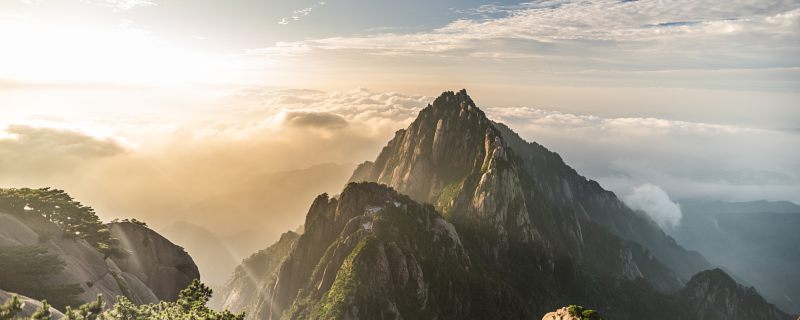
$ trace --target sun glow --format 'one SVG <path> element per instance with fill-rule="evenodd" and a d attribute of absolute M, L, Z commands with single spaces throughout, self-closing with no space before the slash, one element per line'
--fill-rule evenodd
<path fill-rule="evenodd" d="M 214 73 L 215 66 L 203 61 L 204 57 L 185 53 L 161 43 L 134 29 L 100 30 L 85 28 L 74 28 L 64 29 L 57 26 L 26 25 L 27 32 L 23 33 L 5 31 L 2 37 L 17 45 L 5 51 L 3 62 L 4 75 L 16 80 L 35 82 L 66 82 L 89 83 L 98 82 L 164 84 L 171 84 L 206 77 Z"/>
<path fill-rule="evenodd" d="M 252 66 L 252 61 L 244 61 L 253 58 L 240 55 L 203 51 L 191 45 L 183 45 L 159 37 L 130 21 L 103 23 L 95 21 L 31 20 L 18 17 L 0 19 L 0 37 L 7 44 L 0 53 L 0 79 L 14 83 L 59 84 L 79 85 L 84 84 L 165 86 L 192 84 L 207 84 L 236 81 L 248 83 L 246 65 Z M 258 65 L 262 74 L 270 64 L 265 61 Z M 192 39 L 199 42 L 206 39 Z"/>

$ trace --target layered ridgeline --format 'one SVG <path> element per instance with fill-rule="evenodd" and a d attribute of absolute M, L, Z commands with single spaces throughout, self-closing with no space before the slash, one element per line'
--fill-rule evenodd
<path fill-rule="evenodd" d="M 84 206 L 59 189 L 0 189 L 0 290 L 7 292 L 2 304 L 12 293 L 38 300 L 45 299 L 60 310 L 67 306 L 74 306 L 93 301 L 100 294 L 109 305 L 115 303 L 118 297 L 123 297 L 135 304 L 156 303 L 160 301 L 176 301 L 179 292 L 200 276 L 192 259 L 183 249 L 148 228 L 141 222 L 123 221 L 103 224 L 90 207 Z"/>
<path fill-rule="evenodd" d="M 682 201 L 681 206 L 683 215 L 681 225 L 669 230 L 679 243 L 696 249 L 713 263 L 723 266 L 745 282 L 758 288 L 760 294 L 786 311 L 792 313 L 800 313 L 800 253 L 796 246 L 800 241 L 800 233 L 797 229 L 800 224 L 800 206 L 790 202 L 776 202 L 760 201 L 731 203 L 714 201 Z"/>
<path fill-rule="evenodd" d="M 699 254 L 684 250 L 647 218 L 634 212 L 595 182 L 583 178 L 561 160 L 559 156 L 538 145 L 525 142 L 507 128 L 486 118 L 464 91 L 445 93 L 424 109 L 407 129 L 398 131 L 375 161 L 360 165 L 340 197 L 319 196 L 306 217 L 305 231 L 285 255 L 278 249 L 270 261 L 283 260 L 280 265 L 255 276 L 256 295 L 239 295 L 229 287 L 227 305 L 241 305 L 253 319 L 534 319 L 563 305 L 579 304 L 596 309 L 611 319 L 690 319 L 718 308 L 717 303 L 689 304 L 695 291 L 686 288 L 708 288 L 704 293 L 712 295 L 726 286 L 716 286 L 717 277 L 709 277 L 711 286 L 685 286 L 696 281 L 690 276 L 710 266 Z M 765 302 L 742 295 L 730 295 L 726 303 L 741 303 L 741 313 L 785 316 Z"/>

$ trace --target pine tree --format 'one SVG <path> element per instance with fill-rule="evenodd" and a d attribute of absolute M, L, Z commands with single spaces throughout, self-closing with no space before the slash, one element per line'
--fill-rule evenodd
<path fill-rule="evenodd" d="M 0 306 L 0 320 L 7 320 L 14 319 L 17 313 L 22 309 L 23 305 L 20 301 L 17 295 L 12 295 L 10 299 L 1 305 Z"/>
<path fill-rule="evenodd" d="M 42 301 L 42 306 L 36 310 L 36 312 L 32 315 L 31 319 L 34 320 L 51 320 L 51 317 L 50 306 L 46 299 Z"/>
<path fill-rule="evenodd" d="M 52 284 L 48 282 L 50 278 L 62 272 L 66 264 L 56 255 L 48 254 L 46 249 L 40 246 L 9 246 L 0 248 L 0 282 L 5 290 L 21 294 L 36 299 L 50 299 L 56 307 L 62 307 L 76 303 L 75 297 L 84 291 L 78 284 Z"/>
<path fill-rule="evenodd" d="M 74 199 L 68 194 L 62 190 L 47 188 L 34 189 L 26 188 L 0 189 L 0 211 L 21 216 L 32 214 L 38 214 L 59 226 L 67 236 L 79 239 L 83 239 L 102 252 L 107 255 L 113 247 L 117 245 L 117 241 L 111 237 L 110 231 L 102 222 L 91 207 L 82 204 Z"/>

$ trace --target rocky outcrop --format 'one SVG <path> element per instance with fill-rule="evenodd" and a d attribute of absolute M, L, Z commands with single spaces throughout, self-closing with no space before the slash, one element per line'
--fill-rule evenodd
<path fill-rule="evenodd" d="M 720 269 L 714 269 L 701 272 L 694 276 L 679 294 L 678 302 L 687 312 L 686 317 L 690 319 L 721 320 L 768 320 L 778 320 L 783 319 L 788 320 L 793 318 L 765 300 L 751 287 L 745 287 L 738 284 L 728 275 Z"/>
<path fill-rule="evenodd" d="M 0 238 L 5 246 L 41 246 L 47 249 L 48 254 L 53 254 L 65 262 L 65 268 L 60 274 L 52 276 L 48 281 L 51 285 L 68 284 L 78 284 L 84 292 L 77 296 L 77 301 L 86 302 L 94 300 L 98 294 L 102 295 L 106 301 L 115 302 L 117 296 L 126 296 L 135 304 L 158 302 L 157 296 L 145 285 L 141 279 L 120 269 L 113 260 L 105 259 L 103 255 L 85 241 L 65 236 L 61 230 L 54 224 L 39 216 L 31 215 L 22 217 L 0 213 Z"/>
<path fill-rule="evenodd" d="M 235 312 L 244 312 L 247 314 L 254 314 L 254 309 L 257 304 L 261 289 L 266 285 L 265 281 L 271 279 L 290 252 L 299 238 L 299 234 L 290 231 L 283 234 L 277 242 L 269 247 L 254 254 L 243 261 L 235 270 L 232 276 L 218 293 L 222 298 L 221 308 Z"/>
<path fill-rule="evenodd" d="M 183 248 L 174 244 L 156 232 L 142 225 L 129 222 L 109 223 L 112 237 L 119 239 L 121 248 L 131 253 L 123 258 L 115 257 L 111 259 L 123 274 L 123 279 L 132 276 L 140 280 L 160 300 L 173 301 L 177 300 L 179 292 L 190 284 L 192 280 L 200 278 L 198 269 L 191 257 Z"/>
<path fill-rule="evenodd" d="M 4 303 L 12 298 L 15 294 L 23 304 L 22 306 L 22 310 L 17 313 L 15 317 L 24 318 L 29 317 L 33 315 L 36 311 L 42 307 L 42 302 L 31 298 L 0 290 L 0 305 L 4 304 Z M 52 307 L 50 307 L 50 319 L 55 320 L 60 320 L 65 318 L 64 314 Z"/>
<path fill-rule="evenodd" d="M 180 290 L 186 287 L 192 280 L 199 277 L 196 267 L 189 256 L 180 248 L 146 227 L 131 223 L 111 223 L 112 236 L 121 239 L 121 248 L 132 253 L 124 258 L 106 258 L 96 249 L 83 240 L 65 236 L 58 226 L 37 215 L 20 216 L 0 213 L 0 246 L 42 246 L 48 253 L 56 256 L 65 263 L 63 271 L 48 278 L 47 283 L 53 285 L 77 284 L 84 291 L 77 296 L 77 301 L 82 303 L 94 300 L 97 295 L 102 295 L 108 305 L 115 303 L 118 296 L 124 296 L 136 304 L 154 303 L 160 300 L 175 300 Z"/>

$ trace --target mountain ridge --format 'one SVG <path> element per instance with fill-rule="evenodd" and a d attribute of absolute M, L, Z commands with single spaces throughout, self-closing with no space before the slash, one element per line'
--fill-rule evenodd
<path fill-rule="evenodd" d="M 586 197 L 581 188 L 603 188 L 575 173 L 583 182 L 574 187 L 559 180 L 557 190 L 536 172 L 538 166 L 527 166 L 524 158 L 536 152 L 518 152 L 464 91 L 444 93 L 423 109 L 409 127 L 398 131 L 373 162 L 359 164 L 341 195 L 333 198 L 324 193 L 313 202 L 306 217 L 305 233 L 300 236 L 280 267 L 262 286 L 253 319 L 385 319 L 408 318 L 433 319 L 493 318 L 504 319 L 534 318 L 560 307 L 576 303 L 594 308 L 613 319 L 675 319 L 697 310 L 684 310 L 684 279 L 660 261 L 658 254 L 669 257 L 669 250 L 653 251 L 645 245 L 611 231 L 606 225 L 640 232 L 661 231 L 629 209 L 624 213 L 601 212 L 593 220 L 592 211 L 581 203 L 624 206 L 610 191 L 590 195 L 587 201 L 562 203 L 564 199 Z M 744 307 L 765 314 L 773 311 L 768 304 L 757 302 Z M 676 245 L 678 261 L 691 262 L 692 254 Z M 652 240 L 669 248 L 669 239 L 661 232 Z M 604 214 L 620 220 L 635 219 L 631 224 L 604 218 Z M 572 170 L 558 156 L 559 169 Z M 437 304 L 427 303 L 435 296 Z"/>

